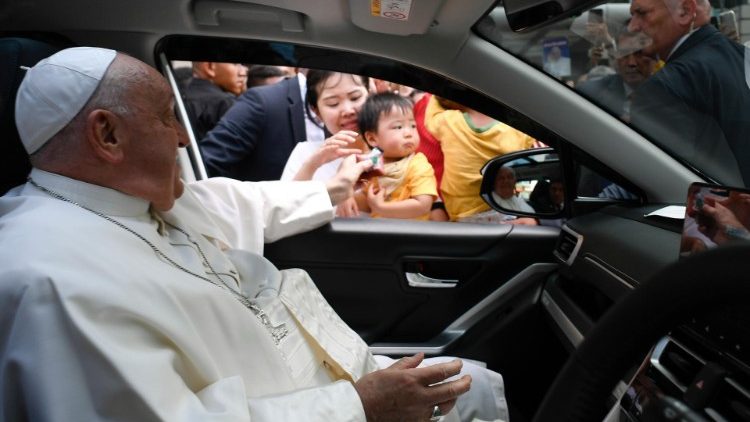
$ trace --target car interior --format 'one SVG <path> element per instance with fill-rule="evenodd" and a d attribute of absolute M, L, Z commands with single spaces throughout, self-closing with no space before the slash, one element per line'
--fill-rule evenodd
<path fill-rule="evenodd" d="M 516 32 L 551 27 L 596 5 L 597 1 L 537 2 L 528 0 L 420 1 L 382 2 L 408 6 L 407 19 L 385 19 L 372 13 L 373 1 L 347 0 L 175 0 L 112 2 L 38 0 L 0 4 L 0 140 L 0 194 L 24 182 L 30 167 L 13 124 L 14 95 L 26 68 L 62 48 L 85 45 L 114 48 L 159 68 L 175 91 L 178 117 L 189 127 L 174 71 L 178 61 L 209 61 L 279 65 L 360 74 L 413 87 L 476 109 L 540 140 L 548 147 L 497 157 L 484 165 L 482 195 L 493 208 L 500 209 L 491 199 L 492 182 L 502 166 L 513 166 L 518 182 L 562 181 L 566 197 L 562 209 L 532 217 L 560 221 L 559 225 L 536 226 L 337 218 L 324 227 L 265 245 L 265 256 L 280 268 L 304 268 L 335 310 L 370 346 L 373 353 L 398 357 L 416 353 L 457 356 L 481 361 L 503 375 L 512 421 L 750 420 L 750 326 L 747 245 L 737 244 L 686 257 L 680 253 L 688 189 L 693 182 L 742 187 L 742 180 L 712 178 L 651 142 L 648 137 L 512 52 L 488 40 L 488 32 L 510 40 Z M 197 141 L 190 131 L 191 145 L 179 152 L 184 180 L 206 179 Z M 620 197 L 599 197 L 585 191 L 586 177 L 613 183 L 628 193 Z"/>

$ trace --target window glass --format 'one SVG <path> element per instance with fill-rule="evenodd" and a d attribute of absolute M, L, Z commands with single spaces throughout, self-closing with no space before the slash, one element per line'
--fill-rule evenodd
<path fill-rule="evenodd" d="M 673 156 L 713 180 L 731 185 L 747 185 L 750 181 L 750 77 L 750 56 L 747 45 L 750 38 L 750 25 L 741 25 L 750 21 L 750 9 L 734 1 L 710 2 L 706 0 L 632 0 L 632 2 L 610 2 L 539 29 L 516 33 L 509 29 L 501 3 L 477 24 L 476 29 L 482 36 L 575 90 L 644 135 Z"/>
<path fill-rule="evenodd" d="M 232 56 L 233 61 L 212 62 L 172 60 L 172 70 L 208 176 L 221 176 L 253 181 L 286 179 L 305 180 L 325 180 L 334 174 L 343 156 L 354 152 L 361 159 L 380 159 L 382 174 L 367 174 L 356 200 L 338 207 L 339 217 L 378 218 L 464 222 L 514 222 L 514 217 L 473 218 L 494 213 L 478 193 L 483 178 L 479 171 L 489 159 L 511 152 L 554 145 L 556 141 L 525 118 L 477 94 L 467 93 L 465 88 L 408 69 L 388 65 L 389 79 L 308 67 L 265 65 L 267 58 L 252 57 L 245 60 Z M 512 195 L 526 202 L 533 187 L 520 184 Z M 238 93 L 228 88 L 238 79 L 247 80 L 247 85 Z M 261 74 L 270 76 L 263 84 L 250 84 L 250 80 Z M 382 62 L 374 73 L 382 72 Z M 365 61 L 367 57 L 357 57 L 356 61 Z"/>
<path fill-rule="evenodd" d="M 613 181 L 587 166 L 582 164 L 578 164 L 576 174 L 577 197 L 584 198 L 595 198 L 619 201 L 632 201 L 639 200 L 637 196 L 621 185 Z"/>

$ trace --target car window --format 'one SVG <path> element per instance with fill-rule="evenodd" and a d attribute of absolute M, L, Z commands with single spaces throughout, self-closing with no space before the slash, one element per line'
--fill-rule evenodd
<path fill-rule="evenodd" d="M 474 28 L 483 37 L 548 74 L 641 133 L 670 154 L 709 179 L 731 185 L 747 185 L 750 181 L 750 151 L 747 141 L 750 137 L 750 114 L 746 112 L 750 99 L 750 55 L 745 45 L 750 39 L 750 31 L 741 32 L 744 10 L 732 2 L 720 4 L 734 7 L 719 7 L 719 3 L 698 0 L 690 10 L 683 10 L 670 0 L 635 0 L 631 2 L 609 2 L 542 28 L 516 33 L 508 28 L 501 2 Z M 678 36 L 681 29 L 690 36 Z"/>
<path fill-rule="evenodd" d="M 409 126 L 414 125 L 413 137 L 420 140 L 405 170 L 395 173 L 396 186 L 407 186 L 405 181 L 414 179 L 411 193 L 386 186 L 391 180 L 380 177 L 368 199 L 367 184 L 357 205 L 363 215 L 399 218 L 474 222 L 476 213 L 493 212 L 480 196 L 481 169 L 488 160 L 510 152 L 543 147 L 557 147 L 561 141 L 558 136 L 510 108 L 439 76 L 405 65 L 367 56 L 275 43 L 248 42 L 243 55 L 231 54 L 206 58 L 227 60 L 213 63 L 240 63 L 245 66 L 232 72 L 252 74 L 253 68 L 286 66 L 294 69 L 294 74 L 273 81 L 263 88 L 253 88 L 238 97 L 198 74 L 209 67 L 202 61 L 200 42 L 193 40 L 192 45 L 187 38 L 171 37 L 164 45 L 171 64 L 171 71 L 195 139 L 195 148 L 200 154 L 209 176 L 227 176 L 245 180 L 270 180 L 295 178 L 299 176 L 302 164 L 334 138 L 339 142 L 348 141 L 346 137 L 336 135 L 342 130 L 358 130 L 357 124 L 341 114 L 347 104 L 359 107 L 368 99 L 361 95 L 385 97 L 389 93 L 402 98 L 408 106 L 408 114 L 389 108 L 375 116 L 384 121 L 393 116 L 393 126 L 379 128 L 375 125 L 365 136 L 367 144 L 380 148 L 391 168 L 397 167 L 388 146 L 388 130 L 406 131 Z M 403 200 L 429 196 L 432 203 L 425 214 L 387 215 L 374 207 L 380 190 L 391 200 Z M 349 76 L 338 76 L 325 85 L 325 92 L 317 92 L 317 108 L 307 106 L 302 94 L 310 84 L 331 72 L 333 67 Z M 235 104 L 233 108 L 217 111 L 207 110 L 205 98 L 213 95 L 219 105 L 229 97 Z M 210 119 L 215 128 L 199 136 L 195 122 Z M 417 169 L 425 170 L 437 185 L 431 189 Z M 330 172 L 302 177 L 326 179 L 339 163 L 334 160 Z M 529 192 L 520 185 L 514 195 L 525 202 Z M 301 111 L 304 116 L 304 123 L 295 124 L 293 114 Z M 329 113 L 334 113 L 334 123 L 325 124 Z M 241 155 L 257 155 L 256 159 L 236 159 Z M 283 102 L 282 113 L 270 102 Z"/>

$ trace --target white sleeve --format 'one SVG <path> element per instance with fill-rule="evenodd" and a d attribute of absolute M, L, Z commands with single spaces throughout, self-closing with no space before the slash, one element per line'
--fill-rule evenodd
<path fill-rule="evenodd" d="M 204 386 L 195 382 L 201 370 L 191 366 L 157 326 L 146 323 L 148 315 L 118 318 L 117 329 L 96 319 L 81 319 L 76 309 L 77 304 L 66 300 L 54 282 L 47 279 L 26 286 L 6 287 L 0 293 L 0 304 L 4 305 L 0 328 L 3 340 L 0 356 L 0 405 L 7 420 L 64 421 L 89 421 L 106 419 L 112 421 L 185 421 L 268 422 L 272 421 L 365 422 L 365 417 L 360 400 L 352 384 L 345 381 L 311 389 L 298 390 L 275 396 L 248 398 L 243 380 L 238 376 L 227 376 Z"/>
<path fill-rule="evenodd" d="M 334 216 L 334 210 L 324 183 L 313 181 L 300 182 L 296 181 L 242 182 L 225 178 L 211 178 L 206 180 L 189 184 L 183 197 L 178 200 L 173 211 L 181 219 L 188 218 L 191 228 L 227 242 L 230 247 L 242 249 L 262 254 L 263 244 L 319 227 L 332 220 Z M 211 232 L 217 228 L 221 231 L 222 237 L 216 236 Z"/>
<path fill-rule="evenodd" d="M 305 143 L 298 143 L 292 151 L 284 167 L 280 180 L 285 181 L 291 181 L 300 169 L 304 161 L 310 154 L 305 147 L 302 146 L 307 144 Z"/>
<path fill-rule="evenodd" d="M 352 384 L 347 381 L 340 381 L 321 388 L 310 389 L 296 391 L 295 393 L 250 400 L 250 411 L 252 420 L 273 421 L 331 421 L 363 422 L 367 420 L 357 393 Z"/>
<path fill-rule="evenodd" d="M 520 197 L 516 197 L 517 199 L 517 203 L 519 207 L 519 211 L 531 213 L 535 213 L 535 211 L 526 201 L 526 200 Z"/>

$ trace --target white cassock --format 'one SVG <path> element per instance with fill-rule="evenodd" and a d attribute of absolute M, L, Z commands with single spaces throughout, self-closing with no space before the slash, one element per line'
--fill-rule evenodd
<path fill-rule="evenodd" d="M 365 414 L 352 382 L 379 367 L 364 342 L 337 316 L 303 270 L 279 271 L 261 255 L 264 243 L 321 226 L 334 216 L 324 185 L 318 182 L 238 182 L 227 179 L 211 179 L 190 185 L 169 213 L 153 214 L 144 200 L 35 169 L 30 175 L 37 184 L 127 226 L 132 232 L 79 206 L 54 198 L 28 183 L 0 198 L 0 375 L 1 419 L 51 421 L 95 420 L 238 421 L 365 421 Z M 486 370 L 488 387 L 479 402 L 491 400 L 501 415 L 481 419 L 506 418 L 501 377 Z M 262 319 L 233 297 L 227 287 L 241 289 L 266 313 Z M 445 420 L 460 420 L 454 411 Z M 229 287 L 223 285 L 212 273 L 216 272 Z"/>

